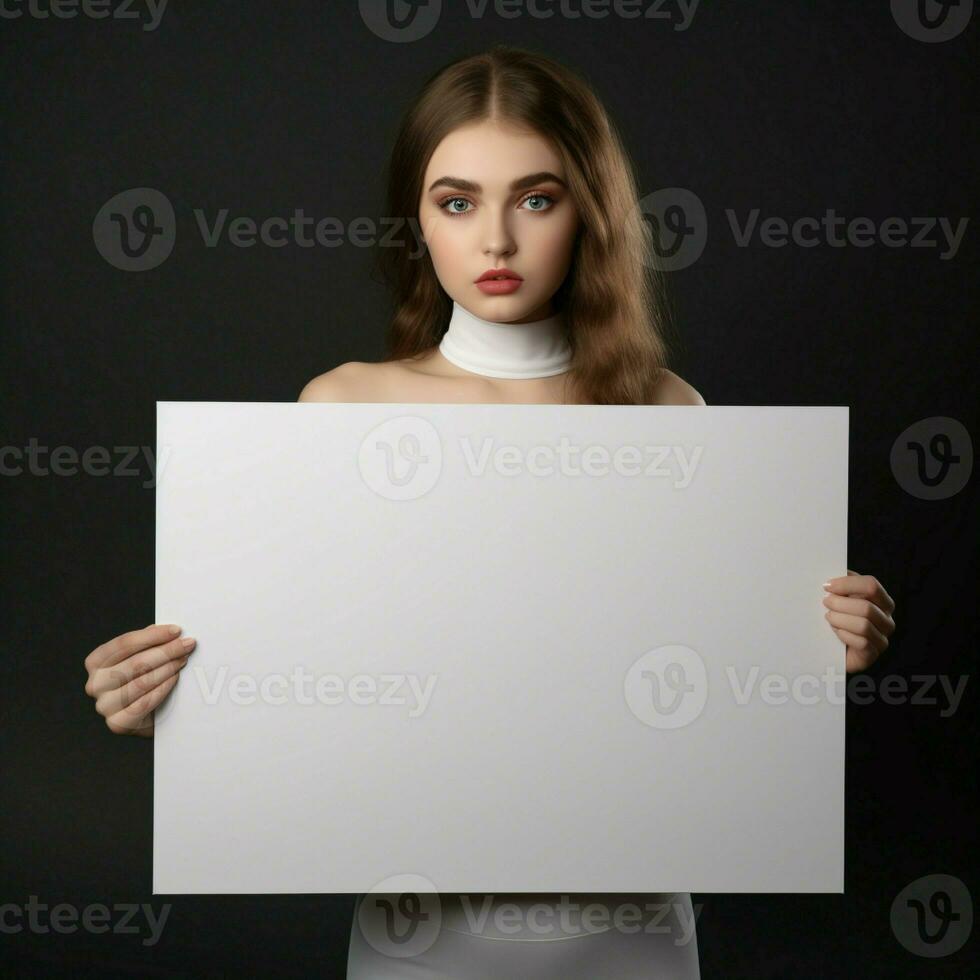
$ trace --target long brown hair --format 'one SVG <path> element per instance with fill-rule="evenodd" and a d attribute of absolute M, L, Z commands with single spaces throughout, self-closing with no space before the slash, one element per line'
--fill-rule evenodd
<path fill-rule="evenodd" d="M 653 269 L 651 233 L 639 209 L 633 165 L 611 120 L 585 79 L 545 55 L 497 44 L 485 52 L 457 60 L 430 77 L 402 119 L 387 170 L 387 215 L 417 219 L 424 173 L 433 152 L 444 137 L 459 126 L 491 119 L 534 131 L 551 141 L 563 161 L 567 185 L 581 220 L 569 272 L 552 301 L 563 312 L 574 357 L 568 378 L 584 401 L 596 404 L 649 404 L 667 361 L 665 334 L 668 314 L 663 294 L 663 277 Z M 437 345 L 448 327 L 453 303 L 439 282 L 428 252 L 411 259 L 408 247 L 380 247 L 375 266 L 393 294 L 394 311 L 386 333 L 386 361 L 417 356 Z"/>

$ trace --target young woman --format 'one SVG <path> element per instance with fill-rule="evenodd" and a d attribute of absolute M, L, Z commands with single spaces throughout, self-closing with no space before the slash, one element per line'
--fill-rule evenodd
<path fill-rule="evenodd" d="M 451 64 L 430 79 L 404 117 L 388 170 L 388 215 L 416 217 L 425 248 L 409 242 L 380 249 L 380 265 L 395 297 L 384 362 L 348 362 L 309 381 L 298 400 L 328 402 L 705 405 L 700 393 L 666 367 L 661 292 L 652 270 L 649 235 L 637 205 L 637 190 L 630 162 L 609 117 L 585 81 L 569 69 L 535 53 L 501 46 Z M 442 927 L 434 944 L 414 957 L 392 959 L 377 950 L 354 921 L 350 941 L 348 977 L 485 978 L 699 977 L 698 956 L 689 894 L 573 897 L 578 906 L 599 904 L 609 911 L 604 930 L 579 926 L 545 935 L 533 926 L 532 907 L 558 907 L 559 895 L 481 896 L 443 896 Z M 87 691 L 112 732 L 153 735 L 152 712 L 173 688 L 195 642 L 173 637 L 166 625 L 154 625 L 116 638 L 89 653 Z M 883 652 L 894 629 L 892 600 L 873 577 L 850 572 L 823 585 L 828 624 L 846 646 L 847 671 L 864 670 Z M 614 912 L 627 906 L 647 910 L 654 904 L 668 909 L 655 930 L 616 928 Z M 494 912 L 505 901 L 528 913 L 523 929 L 496 930 Z M 491 926 L 475 931 L 470 922 L 489 906 Z M 814 583 L 815 603 L 822 584 Z"/>

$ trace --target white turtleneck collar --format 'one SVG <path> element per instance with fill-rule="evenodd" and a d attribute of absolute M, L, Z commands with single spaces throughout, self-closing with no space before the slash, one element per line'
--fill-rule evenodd
<path fill-rule="evenodd" d="M 454 301 L 450 324 L 438 347 L 445 358 L 465 370 L 493 378 L 522 379 L 549 377 L 570 370 L 572 356 L 563 315 L 559 312 L 539 321 L 518 324 L 485 320 L 476 316 Z"/>

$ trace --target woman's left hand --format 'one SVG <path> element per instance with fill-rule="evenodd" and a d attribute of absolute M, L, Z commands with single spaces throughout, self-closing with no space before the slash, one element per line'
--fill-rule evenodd
<path fill-rule="evenodd" d="M 823 600 L 829 611 L 824 615 L 846 648 L 846 673 L 864 670 L 873 664 L 889 645 L 888 637 L 896 630 L 892 614 L 896 605 L 875 577 L 848 570 L 848 575 L 831 579 L 823 585 L 828 593 Z"/>

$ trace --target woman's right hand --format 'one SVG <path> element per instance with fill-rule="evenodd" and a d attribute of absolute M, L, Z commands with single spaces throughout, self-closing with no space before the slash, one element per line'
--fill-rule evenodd
<path fill-rule="evenodd" d="M 161 624 L 122 634 L 95 648 L 84 660 L 88 675 L 84 692 L 95 699 L 96 711 L 103 716 L 109 729 L 114 733 L 152 737 L 154 727 L 153 712 L 176 684 L 180 672 L 197 642 L 192 638 L 179 636 L 181 627 Z"/>

